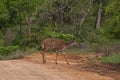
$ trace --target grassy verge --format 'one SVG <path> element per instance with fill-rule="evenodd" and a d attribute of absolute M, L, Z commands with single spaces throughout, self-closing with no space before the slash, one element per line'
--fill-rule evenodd
<path fill-rule="evenodd" d="M 69 48 L 71 49 L 66 49 L 65 52 L 73 55 L 86 54 L 92 52 L 90 49 L 85 49 L 73 48 Z"/>
<path fill-rule="evenodd" d="M 36 49 L 28 49 L 24 51 L 22 50 L 18 50 L 14 52 L 9 53 L 9 55 L 1 55 L 5 53 L 0 54 L 0 60 L 6 60 L 19 59 L 24 58 L 25 55 L 32 54 L 30 53 L 36 52 Z"/>
<path fill-rule="evenodd" d="M 114 55 L 113 55 L 105 57 L 104 57 L 100 60 L 104 63 L 116 64 L 120 64 L 120 54 L 116 54 Z"/>

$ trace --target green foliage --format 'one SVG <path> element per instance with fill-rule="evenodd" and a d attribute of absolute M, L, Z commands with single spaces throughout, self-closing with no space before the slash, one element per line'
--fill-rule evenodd
<path fill-rule="evenodd" d="M 3 36 L 1 32 L 0 33 L 0 46 L 4 45 L 3 44 Z"/>
<path fill-rule="evenodd" d="M 1 38 L 0 40 L 0 46 L 4 45 L 3 44 L 3 40 Z"/>
<path fill-rule="evenodd" d="M 24 36 L 22 35 L 17 35 L 13 41 L 12 40 L 11 44 L 14 45 L 20 46 L 21 49 L 29 47 L 30 49 L 30 47 L 34 47 L 35 46 L 34 39 L 32 36 L 31 39 L 27 39 L 29 38 L 25 35 Z"/>
<path fill-rule="evenodd" d="M 105 30 L 105 34 L 109 34 L 106 36 L 111 39 L 116 39 L 120 40 L 120 34 L 119 36 L 120 32 L 120 12 L 119 14 L 120 10 L 120 4 L 119 0 L 110 0 L 106 6 L 104 7 L 105 9 L 105 14 L 103 15 L 107 16 L 105 18 L 105 23 L 104 24 L 105 28 L 104 28 Z"/>
<path fill-rule="evenodd" d="M 4 58 L 4 56 L 2 55 L 0 55 L 0 60 L 3 60 Z"/>
<path fill-rule="evenodd" d="M 16 45 L 20 47 L 20 48 L 33 47 L 36 45 L 40 45 L 41 41 L 46 38 L 50 36 L 55 38 L 64 39 L 67 43 L 72 37 L 76 37 L 78 41 L 81 41 L 91 43 L 99 43 L 99 44 L 108 42 L 109 43 L 111 41 L 116 40 L 120 41 L 120 5 L 120 1 L 118 0 L 109 0 L 107 1 L 103 0 L 103 13 L 102 17 L 101 28 L 98 30 L 95 29 L 96 20 L 97 14 L 97 12 L 99 8 L 99 1 L 95 0 L 47 0 L 0 0 L 0 46 L 4 46 L 5 37 L 6 37 L 10 36 L 5 32 L 10 29 L 7 27 L 12 27 L 13 34 L 15 35 L 14 40 L 10 41 L 10 45 Z M 88 11 L 88 13 L 82 26 L 80 28 L 81 19 L 82 21 L 83 17 Z M 26 19 L 27 18 L 28 20 L 28 16 L 30 18 L 29 27 L 28 27 L 26 23 L 28 23 Z M 69 10 L 63 10 L 64 8 L 65 7 L 69 8 Z M 90 9 L 90 1 L 93 1 L 91 7 Z M 29 29 L 30 29 L 30 35 L 27 34 Z M 57 26 L 53 26 L 55 21 L 56 25 Z M 81 33 L 78 32 L 80 31 Z M 10 52 L 12 51 L 7 51 Z"/>
<path fill-rule="evenodd" d="M 107 57 L 103 57 L 101 61 L 104 63 L 109 63 L 116 64 L 120 64 L 120 54 L 115 54 L 117 55 L 112 55 Z"/>
<path fill-rule="evenodd" d="M 7 0 L 0 0 L 0 19 L 2 19 L 6 18 L 8 14 L 8 10 L 6 8 L 5 4 Z"/>
<path fill-rule="evenodd" d="M 8 56 L 9 55 L 13 52 L 14 52 L 20 48 L 17 46 L 0 46 L 0 55 L 4 56 Z"/>
<path fill-rule="evenodd" d="M 49 35 L 54 38 L 57 38 L 65 40 L 67 43 L 71 38 L 75 37 L 74 36 L 70 34 L 58 33 L 54 32 L 50 32 Z"/>
<path fill-rule="evenodd" d="M 34 12 L 36 10 L 39 4 L 39 0 L 23 0 L 25 1 L 21 1 L 21 10 L 22 10 L 26 13 L 28 14 L 26 15 L 31 15 L 33 11 Z"/>
<path fill-rule="evenodd" d="M 22 44 L 26 41 L 24 39 L 26 38 L 22 35 L 18 35 L 18 33 L 15 38 L 11 43 L 13 44 L 11 45 L 17 45 L 21 47 L 24 47 L 25 45 L 26 44 Z"/>

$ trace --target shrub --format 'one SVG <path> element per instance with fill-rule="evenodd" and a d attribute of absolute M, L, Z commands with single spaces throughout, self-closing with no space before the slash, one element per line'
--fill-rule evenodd
<path fill-rule="evenodd" d="M 51 32 L 47 35 L 49 35 L 54 38 L 57 38 L 65 40 L 67 42 L 73 37 L 75 37 L 73 35 L 69 34 L 59 33 Z"/>
<path fill-rule="evenodd" d="M 0 55 L 7 56 L 11 54 L 13 52 L 14 52 L 20 48 L 17 46 L 6 46 L 8 47 L 4 46 L 0 46 Z"/>

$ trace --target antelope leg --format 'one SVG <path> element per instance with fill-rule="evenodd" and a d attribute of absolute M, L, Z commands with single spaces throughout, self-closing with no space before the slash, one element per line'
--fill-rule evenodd
<path fill-rule="evenodd" d="M 45 56 L 45 52 L 42 52 L 42 63 L 45 63 L 46 61 Z"/>
<path fill-rule="evenodd" d="M 68 61 L 64 51 L 63 50 L 65 60 L 68 65 L 70 65 Z"/>
<path fill-rule="evenodd" d="M 56 58 L 55 62 L 57 65 L 57 59 L 59 54 L 60 53 L 56 52 Z"/>

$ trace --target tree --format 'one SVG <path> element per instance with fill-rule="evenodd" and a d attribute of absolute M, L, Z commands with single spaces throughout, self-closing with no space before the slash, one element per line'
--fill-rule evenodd
<path fill-rule="evenodd" d="M 120 32 L 120 12 L 119 14 L 120 10 L 120 4 L 119 0 L 110 0 L 105 7 L 105 12 L 104 17 L 105 15 L 105 21 L 104 23 L 106 30 L 105 29 L 107 36 L 108 37 L 112 39 L 119 39 L 120 41 L 120 34 L 119 36 Z"/>
<path fill-rule="evenodd" d="M 35 15 L 35 11 L 36 11 L 39 4 L 39 0 L 23 0 L 25 1 L 21 1 L 21 6 L 19 10 L 20 10 L 20 13 L 22 11 L 24 15 L 25 16 L 21 16 L 24 17 L 26 20 L 28 32 L 28 36 L 30 37 L 31 33 L 31 22 L 32 22 L 31 18 Z"/>
<path fill-rule="evenodd" d="M 95 25 L 96 29 L 99 29 L 100 27 L 102 15 L 103 9 L 102 10 L 103 6 L 103 1 L 101 0 L 99 0 L 99 6 L 97 15 L 96 20 L 96 27 Z"/>
<path fill-rule="evenodd" d="M 3 27 L 5 26 L 4 22 L 5 23 L 8 17 L 8 13 L 9 14 L 7 9 L 6 8 L 5 4 L 7 0 L 0 0 L 0 29 L 2 32 L 3 34 Z"/>

